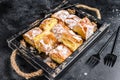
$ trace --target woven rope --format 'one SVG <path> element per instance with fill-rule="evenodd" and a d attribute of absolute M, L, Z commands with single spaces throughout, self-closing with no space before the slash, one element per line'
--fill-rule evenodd
<path fill-rule="evenodd" d="M 76 7 L 81 8 L 87 9 L 92 11 L 96 12 L 98 19 L 101 19 L 101 15 L 99 10 L 97 8 L 93 8 L 86 5 L 81 4 L 77 4 Z"/>
<path fill-rule="evenodd" d="M 16 62 L 17 50 L 17 49 L 13 51 L 10 57 L 11 65 L 13 69 L 14 69 L 17 74 L 27 79 L 29 79 L 36 76 L 41 76 L 43 74 L 43 70 L 41 69 L 40 69 L 37 71 L 29 73 L 26 73 L 20 70 L 20 69 Z"/>

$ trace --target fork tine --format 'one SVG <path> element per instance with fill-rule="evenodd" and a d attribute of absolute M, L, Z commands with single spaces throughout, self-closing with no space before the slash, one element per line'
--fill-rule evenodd
<path fill-rule="evenodd" d="M 94 56 L 91 56 L 88 60 L 87 65 L 88 63 L 91 67 L 93 64 L 94 60 Z"/>
<path fill-rule="evenodd" d="M 91 58 L 92 56 L 85 62 L 88 64 L 91 62 Z"/>
<path fill-rule="evenodd" d="M 100 61 L 96 58 L 95 59 L 94 65 L 98 62 Z"/>
<path fill-rule="evenodd" d="M 106 55 L 104 59 L 104 64 L 106 64 Z"/>
<path fill-rule="evenodd" d="M 94 56 L 91 62 L 91 64 L 93 64 L 95 60 Z"/>
<path fill-rule="evenodd" d="M 110 57 L 106 56 L 106 65 L 108 65 L 109 59 L 108 58 Z"/>
<path fill-rule="evenodd" d="M 89 60 L 89 63 L 90 65 L 93 59 L 93 56 L 91 56 Z"/>
<path fill-rule="evenodd" d="M 89 63 L 91 64 L 93 62 L 94 58 L 93 54 L 89 59 Z"/>
<path fill-rule="evenodd" d="M 105 55 L 104 62 L 105 66 L 107 62 L 107 57 Z"/>
<path fill-rule="evenodd" d="M 114 65 L 116 61 L 116 57 L 114 55 L 112 58 L 112 62 L 111 67 L 113 67 L 113 65 Z"/>
<path fill-rule="evenodd" d="M 110 68 L 113 63 L 113 58 L 115 57 L 111 56 L 110 56 L 109 67 L 110 65 Z"/>
<path fill-rule="evenodd" d="M 108 65 L 109 67 L 110 61 L 110 56 L 108 56 L 107 66 Z"/>
<path fill-rule="evenodd" d="M 99 59 L 95 57 L 94 56 L 94 61 L 92 65 L 94 67 L 99 63 Z"/>
<path fill-rule="evenodd" d="M 92 57 L 91 60 L 90 65 L 91 63 L 91 67 L 92 66 L 95 60 L 94 61 L 94 57 Z"/>
<path fill-rule="evenodd" d="M 104 61 L 105 59 L 105 65 L 107 65 L 107 61 L 108 59 L 106 54 Z"/>
<path fill-rule="evenodd" d="M 93 65 L 94 66 L 96 66 L 99 62 L 100 61 L 96 60 Z"/>
<path fill-rule="evenodd" d="M 113 64 L 113 59 L 112 58 L 114 57 L 110 56 L 109 67 L 111 67 L 112 62 Z"/>
<path fill-rule="evenodd" d="M 116 60 L 116 57 L 114 56 L 112 56 L 112 60 L 111 66 L 112 68 L 112 64 L 113 66 Z"/>
<path fill-rule="evenodd" d="M 94 60 L 92 64 L 93 64 L 97 61 L 95 57 L 94 56 Z"/>
<path fill-rule="evenodd" d="M 113 61 L 111 61 L 111 56 L 109 56 L 108 61 L 109 59 L 108 64 L 109 67 L 111 65 L 109 64 Z"/>
<path fill-rule="evenodd" d="M 108 61 L 107 66 L 110 66 L 111 60 L 111 56 L 108 56 Z"/>
<path fill-rule="evenodd" d="M 107 56 L 105 59 L 105 65 L 107 65 Z"/>
<path fill-rule="evenodd" d="M 94 67 L 96 63 L 97 59 L 96 61 L 95 59 L 92 65 Z"/>
<path fill-rule="evenodd" d="M 113 63 L 114 58 L 113 55 L 109 55 L 108 58 L 108 66 L 111 67 Z"/>
<path fill-rule="evenodd" d="M 107 66 L 108 59 L 107 55 L 106 58 L 106 64 Z"/>
<path fill-rule="evenodd" d="M 112 67 L 113 67 L 117 59 L 117 56 L 115 56 L 115 58 L 113 62 Z"/>
<path fill-rule="evenodd" d="M 112 67 L 113 67 L 116 61 L 115 59 L 112 65 Z"/>

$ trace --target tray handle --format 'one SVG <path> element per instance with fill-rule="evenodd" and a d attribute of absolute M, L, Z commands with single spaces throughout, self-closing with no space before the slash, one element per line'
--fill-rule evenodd
<path fill-rule="evenodd" d="M 43 71 L 44 70 L 40 69 L 34 72 L 28 73 L 26 73 L 20 70 L 20 69 L 16 62 L 16 58 L 18 51 L 17 53 L 17 49 L 15 49 L 12 53 L 10 57 L 10 60 L 12 68 L 14 69 L 17 74 L 25 78 L 25 79 L 29 79 L 36 76 L 42 76 L 43 75 Z"/>
<path fill-rule="evenodd" d="M 101 19 L 101 14 L 99 10 L 100 9 L 95 8 L 82 4 L 76 4 L 75 7 L 80 8 L 82 8 L 90 10 L 96 12 L 96 14 L 98 19 Z"/>

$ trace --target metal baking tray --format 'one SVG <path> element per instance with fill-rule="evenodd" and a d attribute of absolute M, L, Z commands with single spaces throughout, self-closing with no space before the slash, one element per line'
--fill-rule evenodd
<path fill-rule="evenodd" d="M 76 60 L 80 59 L 82 57 L 86 54 L 85 52 L 98 40 L 99 40 L 100 37 L 104 34 L 105 34 L 105 33 L 108 28 L 110 24 L 107 23 L 102 21 L 91 15 L 83 11 L 76 7 L 75 6 L 76 4 L 72 5 L 71 5 L 56 9 L 49 12 L 49 14 L 46 14 L 46 16 L 44 18 L 36 20 L 36 21 L 29 26 L 27 27 L 29 28 L 25 29 L 17 34 L 13 35 L 12 37 L 7 40 L 8 44 L 9 47 L 14 50 L 14 49 L 18 49 L 19 53 L 20 51 L 19 55 L 21 56 L 36 69 L 41 69 L 39 68 L 43 69 L 44 73 L 44 74 L 47 78 L 51 80 L 54 79 L 59 80 L 57 79 L 61 77 L 60 76 L 64 74 L 65 71 L 69 69 L 71 65 L 76 62 Z M 65 10 L 67 9 L 72 9 L 76 10 L 76 15 L 80 17 L 84 17 L 86 16 L 92 21 L 96 22 L 97 24 L 97 26 L 98 30 L 88 39 L 75 51 L 74 50 L 73 54 L 68 57 L 64 62 L 54 69 L 50 68 L 47 64 L 43 62 L 42 58 L 37 56 L 29 51 L 29 49 L 25 49 L 21 47 L 20 46 L 20 40 L 23 39 L 22 36 L 24 33 L 33 28 L 39 25 L 41 22 L 42 21 L 47 18 L 51 16 L 50 15 L 56 12 L 57 11 L 61 10 Z"/>

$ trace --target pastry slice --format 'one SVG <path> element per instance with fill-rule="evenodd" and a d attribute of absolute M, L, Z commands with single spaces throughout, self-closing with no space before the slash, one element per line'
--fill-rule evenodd
<path fill-rule="evenodd" d="M 90 25 L 85 27 L 88 27 L 90 26 L 93 27 L 93 31 L 94 33 L 97 29 L 97 24 L 96 23 L 91 21 L 86 17 L 84 17 L 80 22 L 84 27 L 85 25 L 83 24 Z"/>
<path fill-rule="evenodd" d="M 79 34 L 82 38 L 86 40 L 86 30 L 87 28 L 82 26 L 80 23 L 78 23 L 75 25 L 74 26 L 72 29 L 73 31 Z"/>
<path fill-rule="evenodd" d="M 82 36 L 83 39 L 85 39 L 85 32 L 84 28 L 80 23 L 80 22 L 82 19 L 75 15 L 69 15 L 67 19 L 65 19 L 65 23 L 69 26 L 68 27 L 77 33 L 81 36 Z"/>
<path fill-rule="evenodd" d="M 77 35 L 71 30 L 70 29 L 68 33 L 63 33 L 61 38 L 61 42 L 69 48 L 70 48 L 71 51 L 75 51 L 81 44 L 82 46 L 83 41 L 81 37 L 82 36 Z"/>
<path fill-rule="evenodd" d="M 48 18 L 44 20 L 43 20 L 39 27 L 43 30 L 46 31 L 46 30 L 50 31 L 58 22 L 58 20 L 54 18 Z"/>
<path fill-rule="evenodd" d="M 72 54 L 72 51 L 64 45 L 62 44 L 59 45 L 54 49 L 50 51 L 49 56 L 51 59 L 60 64 L 68 57 Z"/>
<path fill-rule="evenodd" d="M 68 11 L 66 10 L 61 10 L 57 12 L 52 15 L 51 17 L 56 18 L 63 21 L 63 23 L 65 19 L 70 15 Z"/>
<path fill-rule="evenodd" d="M 51 31 L 55 34 L 55 36 L 58 40 L 59 42 L 62 34 L 63 33 L 67 33 L 69 29 L 64 23 L 65 22 L 59 21 L 59 23 L 54 26 Z"/>
<path fill-rule="evenodd" d="M 81 18 L 73 14 L 72 14 L 68 16 L 67 19 L 71 19 L 77 21 L 75 22 L 80 22 L 81 20 Z"/>
<path fill-rule="evenodd" d="M 86 40 L 97 30 L 97 25 L 93 22 L 92 22 L 86 17 L 81 20 L 79 25 L 83 27 L 84 29 L 84 33 L 85 31 L 84 35 L 80 35 Z M 79 31 L 75 30 L 79 33 L 77 34 L 80 34 Z"/>
<path fill-rule="evenodd" d="M 72 28 L 73 30 L 74 26 L 78 25 L 78 24 L 81 20 L 82 19 L 75 15 L 69 15 L 65 20 L 65 22 L 71 30 Z"/>
<path fill-rule="evenodd" d="M 42 30 L 38 27 L 36 27 L 32 29 L 24 34 L 23 33 L 23 37 L 25 40 L 27 42 L 34 47 L 35 47 L 34 41 L 33 38 L 42 33 Z"/>
<path fill-rule="evenodd" d="M 46 31 L 42 33 L 34 38 L 35 45 L 36 49 L 40 52 L 45 52 L 46 54 L 50 53 L 48 52 L 53 49 L 57 44 L 57 39 L 56 39 L 54 34 L 52 32 Z"/>
<path fill-rule="evenodd" d="M 68 26 L 70 28 L 75 32 L 79 34 L 83 39 L 87 40 L 97 29 L 97 25 L 93 22 L 92 22 L 86 17 L 82 19 L 79 18 L 74 16 L 73 14 L 72 16 L 68 17 L 65 21 L 65 22 Z"/>

